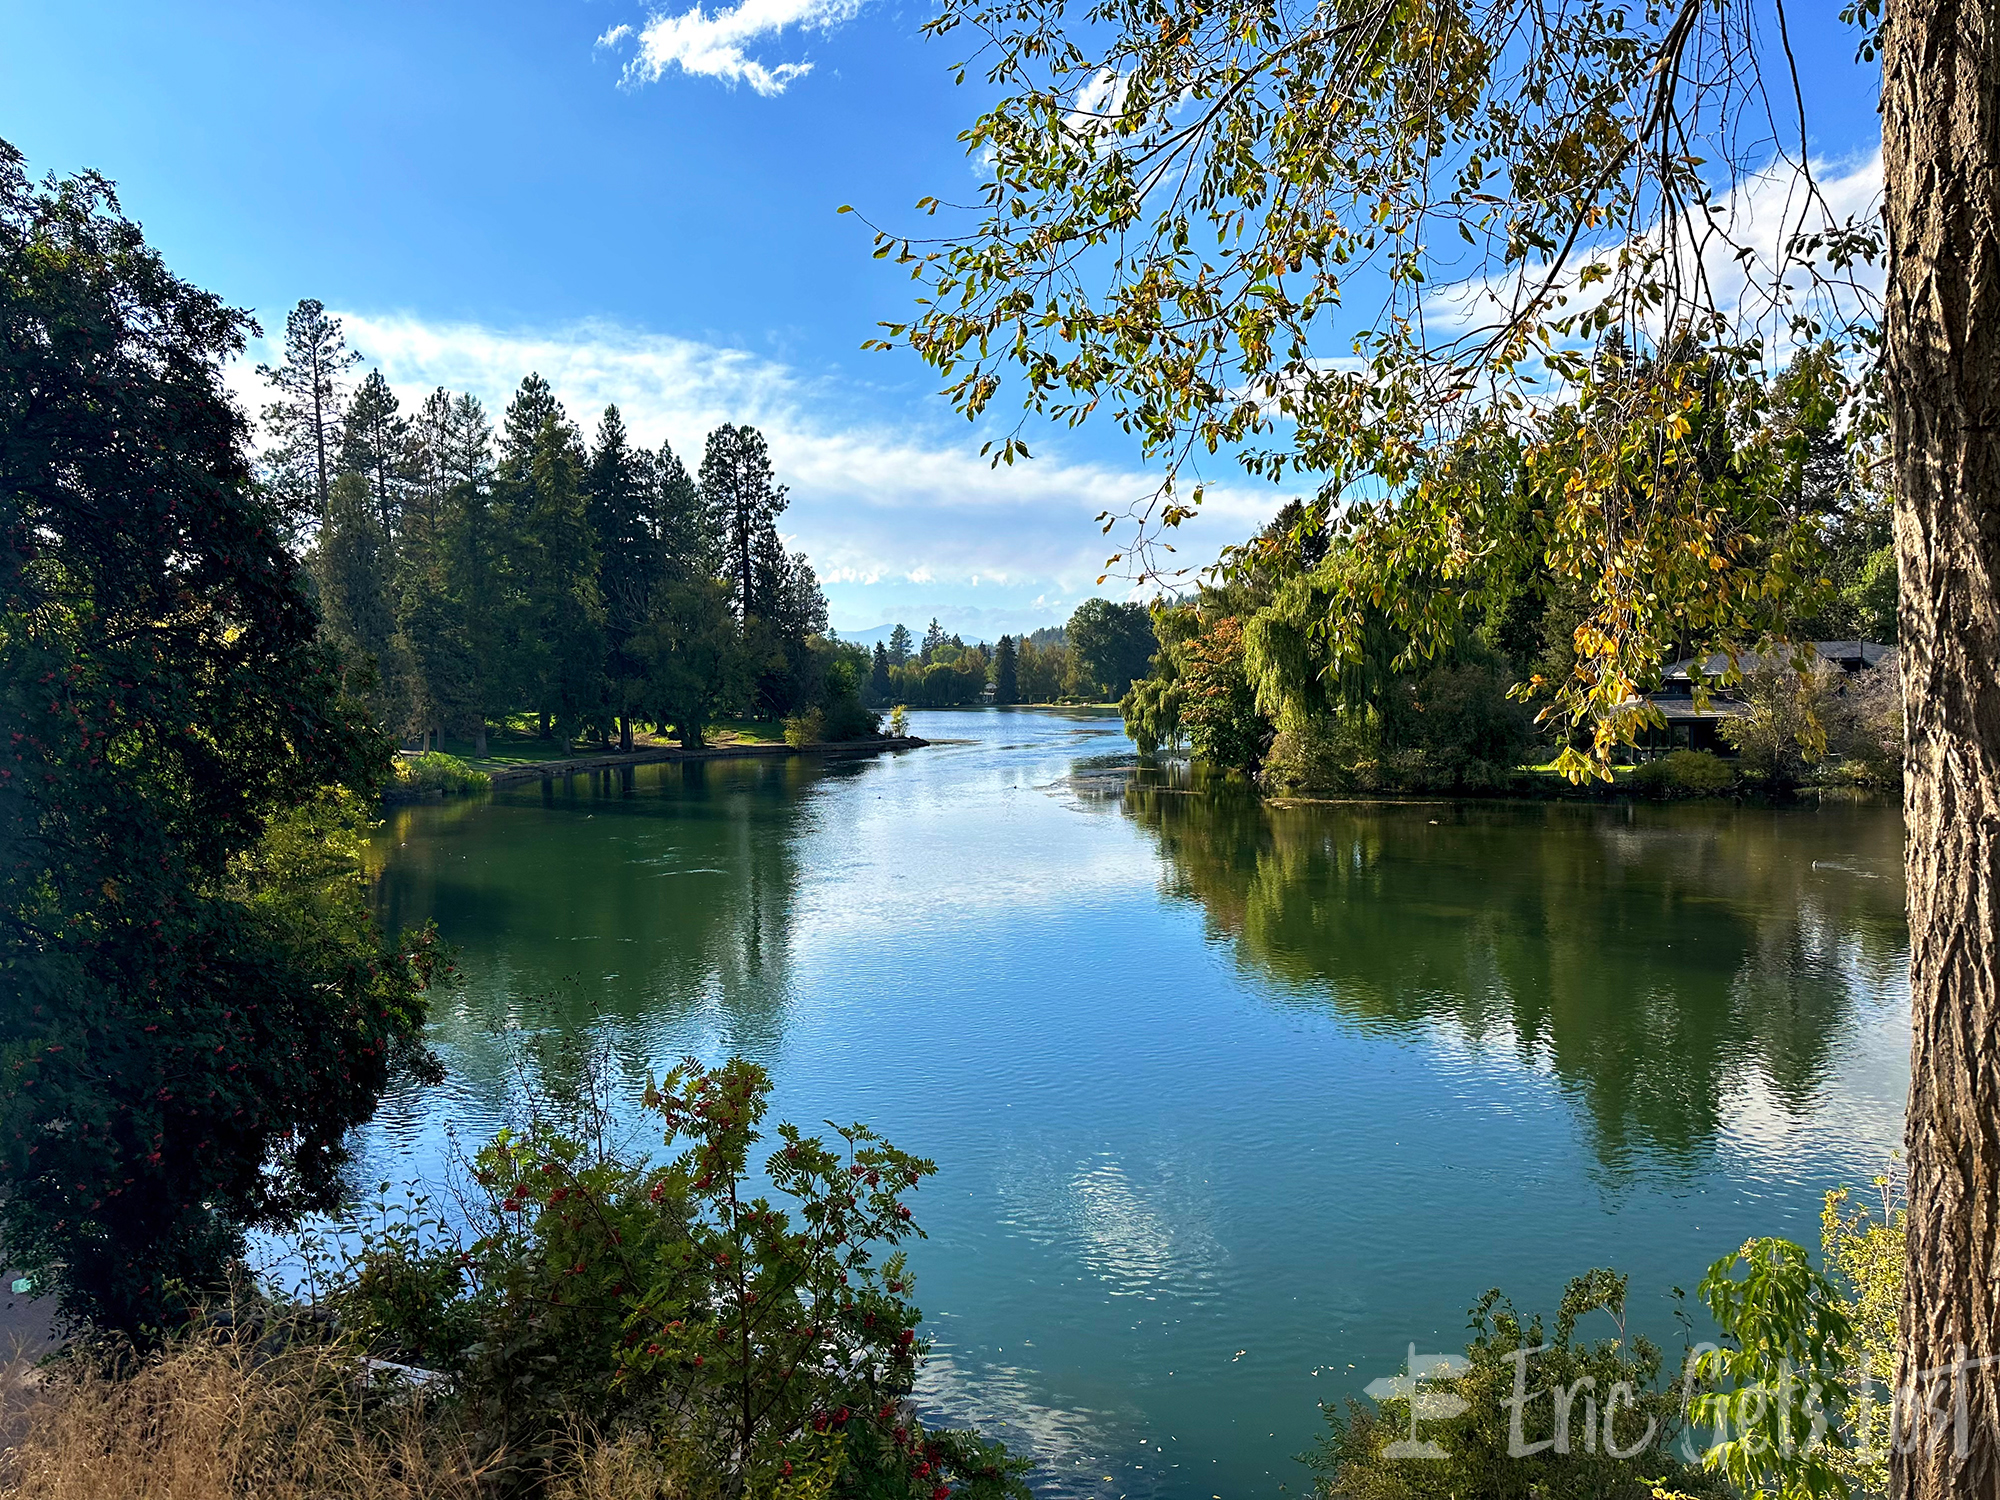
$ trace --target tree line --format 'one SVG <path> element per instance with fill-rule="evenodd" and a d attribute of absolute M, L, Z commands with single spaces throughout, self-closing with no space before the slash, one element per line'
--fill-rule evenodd
<path fill-rule="evenodd" d="M 588 440 L 539 373 L 524 377 L 495 427 L 478 398 L 439 387 L 408 413 L 378 369 L 349 386 L 346 375 L 359 361 L 336 319 L 308 298 L 287 316 L 281 362 L 259 367 L 274 395 L 264 410 L 263 480 L 308 565 L 325 637 L 338 653 L 344 687 L 396 736 L 428 747 L 452 736 L 484 755 L 490 730 L 525 714 L 540 737 L 632 745 L 636 727 L 672 728 L 684 745 L 702 745 L 707 727 L 726 717 L 785 719 L 816 713 L 817 738 L 850 738 L 875 732 L 876 720 L 858 701 L 868 657 L 828 637 L 826 604 L 807 556 L 786 548 L 777 527 L 789 499 L 756 428 L 726 423 L 709 434 L 695 473 L 667 442 L 652 451 L 632 440 L 617 405 L 606 406 Z"/>
<path fill-rule="evenodd" d="M 990 648 L 984 641 L 968 646 L 958 634 L 947 635 L 934 618 L 920 644 L 901 622 L 874 648 L 864 697 L 874 706 L 902 703 L 919 707 L 948 707 L 986 700 L 988 687 L 995 705 L 1115 702 L 1147 669 L 1158 644 L 1148 606 L 1093 598 L 1080 604 L 1065 624 L 1018 635 L 1004 634 Z"/>

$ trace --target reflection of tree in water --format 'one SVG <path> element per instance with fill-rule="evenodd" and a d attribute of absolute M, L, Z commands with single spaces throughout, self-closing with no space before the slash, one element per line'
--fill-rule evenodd
<path fill-rule="evenodd" d="M 1271 806 L 1250 796 L 1134 782 L 1122 800 L 1126 813 L 1155 836 L 1168 860 L 1170 895 L 1200 902 L 1211 931 L 1232 941 L 1239 961 L 1277 980 L 1292 996 L 1393 1034 L 1443 1025 L 1471 1042 L 1510 1045 L 1527 1063 L 1545 1063 L 1586 1106 L 1600 1160 L 1619 1171 L 1646 1154 L 1689 1165 L 1712 1145 L 1731 1088 L 1759 1081 L 1782 1110 L 1797 1116 L 1813 1108 L 1857 1001 L 1896 989 L 1905 963 L 1899 817 L 1886 807 L 1841 807 L 1818 812 L 1555 804 L 1410 804 Z"/>
<path fill-rule="evenodd" d="M 445 939 L 459 948 L 466 973 L 463 989 L 439 998 L 432 1027 L 459 1090 L 476 1115 L 501 1108 L 524 1058 L 538 1085 L 559 1096 L 580 1081 L 569 1076 L 578 1053 L 554 1041 L 586 1031 L 606 1041 L 616 1070 L 631 1080 L 669 1064 L 685 1050 L 710 1046 L 767 1057 L 780 1041 L 790 1000 L 789 931 L 798 878 L 793 836 L 812 768 L 790 759 L 657 764 L 504 791 L 491 803 L 394 809 L 377 843 L 391 852 L 378 883 L 378 910 L 393 925 L 435 919 Z"/>

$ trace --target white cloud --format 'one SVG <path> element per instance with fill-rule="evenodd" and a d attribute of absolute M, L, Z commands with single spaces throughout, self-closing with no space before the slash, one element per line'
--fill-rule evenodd
<path fill-rule="evenodd" d="M 597 40 L 600 47 L 616 47 L 636 34 L 638 50 L 625 66 L 623 77 L 626 84 L 653 83 L 674 67 L 688 74 L 719 79 L 730 84 L 745 83 L 762 96 L 776 96 L 813 68 L 810 62 L 786 61 L 771 66 L 750 55 L 751 44 L 781 36 L 787 29 L 829 31 L 857 16 L 865 0 L 740 0 L 735 6 L 709 12 L 698 5 L 680 14 L 654 13 L 635 34 L 629 25 L 613 27 Z"/>
<path fill-rule="evenodd" d="M 1866 221 L 1879 212 L 1883 180 L 1880 148 L 1863 160 L 1813 161 L 1809 175 L 1790 160 L 1778 160 L 1735 181 L 1715 198 L 1715 212 L 1693 242 L 1677 250 L 1684 276 L 1691 284 L 1698 261 L 1707 303 L 1745 324 L 1768 326 L 1774 348 L 1783 350 L 1790 336 L 1771 311 L 1781 287 L 1795 297 L 1809 292 L 1808 277 L 1788 248 L 1795 237 L 1834 229 L 1851 220 Z M 1479 277 L 1438 288 L 1427 300 L 1426 311 L 1434 327 L 1465 331 L 1491 324 L 1518 301 L 1524 287 L 1539 287 L 1548 279 L 1549 267 L 1541 263 L 1497 277 Z M 1878 297 L 1885 281 L 1880 263 L 1855 267 L 1850 284 L 1831 282 L 1819 294 L 1843 315 L 1853 316 L 1867 299 Z M 1623 246 L 1615 242 L 1579 251 L 1568 269 L 1572 289 L 1564 312 L 1578 314 L 1612 293 L 1613 281 L 1600 282 L 1597 292 L 1574 290 L 1574 276 L 1587 262 L 1613 267 Z M 1658 245 L 1657 230 L 1648 243 Z"/>
<path fill-rule="evenodd" d="M 698 468 L 707 432 L 726 421 L 760 428 L 792 500 L 784 522 L 791 544 L 807 552 L 829 593 L 837 625 L 862 629 L 892 617 L 962 619 L 967 630 L 990 633 L 1053 622 L 1092 593 L 1124 598 L 1131 586 L 1115 576 L 1098 586 L 1107 555 L 1129 539 L 1129 526 L 1102 533 L 1100 512 L 1123 514 L 1153 494 L 1156 476 L 1049 453 L 996 470 L 978 452 L 979 430 L 941 419 L 933 424 L 858 406 L 851 375 L 817 377 L 750 352 L 593 321 L 549 330 L 515 330 L 341 311 L 348 339 L 390 381 L 408 410 L 437 385 L 479 396 L 496 425 L 523 375 L 539 371 L 588 434 L 606 403 L 617 403 L 634 438 L 652 448 L 668 440 L 692 472 Z M 1222 544 L 1247 536 L 1278 508 L 1276 492 L 1218 486 L 1209 491 L 1200 516 L 1176 533 L 1173 566 L 1211 562 Z M 248 366 L 274 351 L 259 350 L 237 371 L 246 407 L 265 400 Z M 981 607 L 971 607 L 975 578 Z"/>

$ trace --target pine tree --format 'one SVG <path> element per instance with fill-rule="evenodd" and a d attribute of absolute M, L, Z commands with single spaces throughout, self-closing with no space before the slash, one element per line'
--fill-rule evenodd
<path fill-rule="evenodd" d="M 868 686 L 869 697 L 872 705 L 877 706 L 888 703 L 894 691 L 889 652 L 883 642 L 878 641 L 874 649 Z"/>
<path fill-rule="evenodd" d="M 427 396 L 407 426 L 403 469 L 409 486 L 404 494 L 403 551 L 417 569 L 427 566 L 441 530 L 446 497 L 455 480 L 451 460 L 453 437 L 453 402 L 451 393 L 441 386 Z"/>
<path fill-rule="evenodd" d="M 506 544 L 504 521 L 489 484 L 481 480 L 456 482 L 448 493 L 442 541 L 442 586 L 428 592 L 431 611 L 446 610 L 463 645 L 462 662 L 449 649 L 436 657 L 436 665 L 449 668 L 455 661 L 461 675 L 448 684 L 443 677 L 428 684 L 446 723 L 451 722 L 449 705 L 455 704 L 480 756 L 486 753 L 488 724 L 504 719 L 515 700 L 525 610 Z M 407 630 L 420 629 L 413 614 Z"/>
<path fill-rule="evenodd" d="M 407 450 L 411 431 L 410 421 L 400 415 L 399 401 L 378 370 L 371 370 L 355 391 L 344 420 L 340 467 L 364 475 L 384 538 L 393 540 L 401 536 Z"/>
<path fill-rule="evenodd" d="M 700 473 L 701 490 L 706 504 L 722 524 L 727 573 L 738 618 L 746 622 L 769 605 L 758 593 L 760 554 L 767 554 L 776 539 L 776 519 L 788 503 L 785 487 L 776 484 L 766 442 L 755 428 L 726 424 L 709 434 Z M 767 566 L 764 577 L 774 576 Z"/>
<path fill-rule="evenodd" d="M 1003 634 L 997 644 L 993 662 L 993 678 L 996 704 L 1012 704 L 1018 701 L 1017 652 L 1012 636 Z"/>
<path fill-rule="evenodd" d="M 656 496 L 647 452 L 631 447 L 618 407 L 608 405 L 599 424 L 586 481 L 586 514 L 598 546 L 598 587 L 603 607 L 606 644 L 605 672 L 610 708 L 618 723 L 621 750 L 632 749 L 632 718 L 643 695 L 642 669 L 626 648 L 649 614 L 652 596 L 662 580 L 663 559 L 652 512 Z"/>
<path fill-rule="evenodd" d="M 337 476 L 310 563 L 318 591 L 322 632 L 338 652 L 344 690 L 373 709 L 379 721 L 390 720 L 389 685 L 394 676 L 390 647 L 396 626 L 387 591 L 387 540 L 374 512 L 366 477 L 350 470 Z"/>
<path fill-rule="evenodd" d="M 273 386 L 278 398 L 263 409 L 263 420 L 275 440 L 265 459 L 271 487 L 295 533 L 304 534 L 325 518 L 329 503 L 343 404 L 342 376 L 361 356 L 347 347 L 340 320 L 328 315 L 319 301 L 305 298 L 287 316 L 281 365 L 259 364 L 257 373 Z"/>
<path fill-rule="evenodd" d="M 720 520 L 670 444 L 663 442 L 653 461 L 652 474 L 654 489 L 653 507 L 661 548 L 667 567 L 688 576 L 713 577 L 721 572 L 723 551 Z"/>
<path fill-rule="evenodd" d="M 483 485 L 491 481 L 493 466 L 493 434 L 481 401 L 469 394 L 460 394 L 452 403 L 447 460 L 451 482 L 458 484 Z"/>
<path fill-rule="evenodd" d="M 597 585 L 597 545 L 586 513 L 581 440 L 541 376 L 527 376 L 505 414 L 498 488 L 505 506 L 506 540 L 519 583 L 523 615 L 513 673 L 539 715 L 544 738 L 560 725 L 565 737 L 605 722 L 603 611 Z"/>
<path fill-rule="evenodd" d="M 933 661 L 939 648 L 947 643 L 947 638 L 935 616 L 931 621 L 923 641 L 920 656 L 921 662 L 927 666 Z"/>
<path fill-rule="evenodd" d="M 888 653 L 892 667 L 901 667 L 909 661 L 912 651 L 912 635 L 903 624 L 897 623 L 892 630 L 888 642 Z"/>

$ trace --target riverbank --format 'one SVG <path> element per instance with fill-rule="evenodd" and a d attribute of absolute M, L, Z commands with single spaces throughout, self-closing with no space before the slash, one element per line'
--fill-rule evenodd
<path fill-rule="evenodd" d="M 780 742 L 745 742 L 709 745 L 695 748 L 656 744 L 625 752 L 613 752 L 493 766 L 482 770 L 490 786 L 494 788 L 536 780 L 666 762 L 788 757 L 798 755 L 845 756 L 923 748 L 932 741 L 908 735 L 855 741 L 823 742 L 796 747 Z M 442 794 L 432 792 L 400 792 L 392 786 L 384 795 L 384 802 L 420 801 Z"/>

